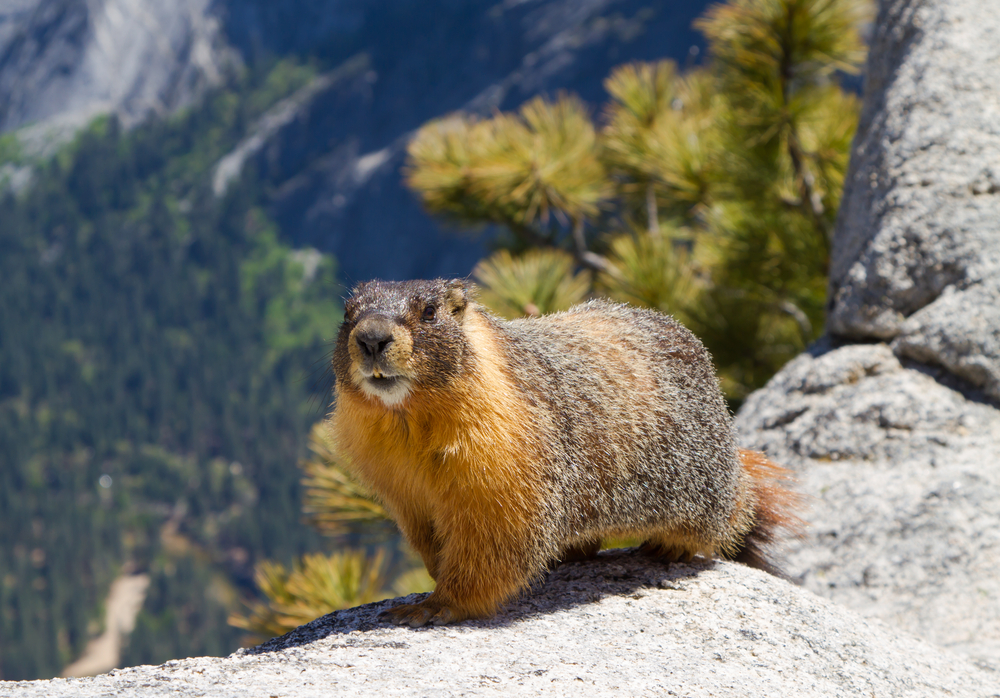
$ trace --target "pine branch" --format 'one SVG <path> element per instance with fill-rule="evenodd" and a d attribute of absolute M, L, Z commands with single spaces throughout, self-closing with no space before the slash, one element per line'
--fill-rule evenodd
<path fill-rule="evenodd" d="M 648 225 L 648 232 L 653 237 L 659 237 L 660 233 L 659 222 L 658 217 L 659 217 L 654 186 L 652 182 L 648 182 L 646 188 L 646 209 Z"/>
<path fill-rule="evenodd" d="M 826 218 L 821 194 L 816 190 L 815 179 L 809 166 L 807 157 L 801 147 L 798 132 L 794 125 L 790 123 L 788 138 L 788 152 L 800 190 L 800 202 L 813 224 L 823 237 L 824 247 L 829 251 L 832 241 L 832 227 Z"/>
<path fill-rule="evenodd" d="M 575 248 L 576 259 L 583 266 L 594 271 L 606 271 L 609 266 L 607 259 L 589 250 L 586 241 L 584 231 L 584 220 L 581 217 L 573 222 L 572 231 L 572 235 Z"/>

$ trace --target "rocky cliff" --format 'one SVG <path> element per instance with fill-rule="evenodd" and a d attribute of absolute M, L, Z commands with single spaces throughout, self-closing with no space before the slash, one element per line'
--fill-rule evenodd
<path fill-rule="evenodd" d="M 219 83 L 226 62 L 236 57 L 226 47 L 218 19 L 209 12 L 210 0 L 181 0 L 165 3 L 148 0 L 15 0 L 0 5 L 0 132 L 34 124 L 36 140 L 78 128 L 100 114 L 116 113 L 126 125 L 152 115 L 165 115 L 197 98 L 206 87 Z"/>

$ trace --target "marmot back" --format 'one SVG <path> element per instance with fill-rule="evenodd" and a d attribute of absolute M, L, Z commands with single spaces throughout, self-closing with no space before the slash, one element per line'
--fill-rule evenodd
<path fill-rule="evenodd" d="M 734 530 L 732 520 L 745 493 L 741 489 L 739 457 L 725 403 L 706 349 L 688 330 L 669 317 L 650 311 L 595 300 L 570 310 L 537 319 L 495 324 L 498 331 L 504 329 L 506 362 L 522 392 L 535 395 L 540 404 L 533 409 L 533 424 L 549 433 L 550 462 L 555 462 L 567 509 L 562 517 L 570 532 L 587 530 L 597 539 L 612 529 L 634 530 L 635 522 L 647 519 L 679 529 L 698 529 L 705 539 L 698 549 L 734 551 L 750 522 Z"/>
<path fill-rule="evenodd" d="M 554 561 L 594 554 L 607 537 L 638 536 L 646 552 L 671 560 L 721 553 L 769 569 L 762 550 L 777 529 L 794 521 L 786 512 L 795 497 L 775 483 L 782 471 L 759 455 L 737 450 L 728 411 L 707 351 L 695 336 L 671 318 L 651 311 L 596 300 L 543 318 L 505 321 L 492 316 L 472 299 L 473 287 L 462 281 L 375 282 L 358 285 L 348 303 L 334 354 L 336 401 L 330 423 L 344 463 L 382 500 L 437 582 L 436 591 L 424 603 L 392 609 L 395 622 L 423 625 L 489 615 Z"/>

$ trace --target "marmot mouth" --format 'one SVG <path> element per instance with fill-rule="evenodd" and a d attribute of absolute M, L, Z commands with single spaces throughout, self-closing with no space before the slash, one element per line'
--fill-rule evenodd
<path fill-rule="evenodd" d="M 386 375 L 376 368 L 371 375 L 365 377 L 365 381 L 368 385 L 381 391 L 390 391 L 398 387 L 405 387 L 409 380 L 404 376 L 399 374 L 393 375 Z"/>
<path fill-rule="evenodd" d="M 403 402 L 410 392 L 411 380 L 402 375 L 389 376 L 381 375 L 377 377 L 373 375 L 366 377 L 359 387 L 365 393 L 371 397 L 379 399 L 386 405 L 392 407 Z"/>
<path fill-rule="evenodd" d="M 379 399 L 388 406 L 393 406 L 402 402 L 409 394 L 413 380 L 404 374 L 386 375 L 381 367 L 373 366 L 367 370 L 361 369 L 355 379 L 357 388 L 370 397 Z"/>
<path fill-rule="evenodd" d="M 379 388 L 386 389 L 392 388 L 398 383 L 401 378 L 400 376 L 376 376 L 374 375 L 367 378 L 368 382 L 372 385 Z"/>

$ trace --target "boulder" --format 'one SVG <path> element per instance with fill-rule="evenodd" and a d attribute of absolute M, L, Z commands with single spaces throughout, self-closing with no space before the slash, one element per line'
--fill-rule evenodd
<path fill-rule="evenodd" d="M 882 0 L 876 22 L 866 77 L 864 105 L 841 205 L 831 258 L 829 332 L 853 340 L 886 340 L 899 356 L 942 367 L 985 392 L 995 401 L 1000 400 L 1000 200 L 1000 95 L 993 66 L 1000 62 L 1000 4 L 975 0 Z"/>
<path fill-rule="evenodd" d="M 876 617 L 934 643 L 965 654 L 986 666 L 1000 667 L 1000 467 L 1000 411 L 941 382 L 947 373 L 916 365 L 904 366 L 886 343 L 817 348 L 788 364 L 765 388 L 749 397 L 737 419 L 744 446 L 764 450 L 769 456 L 796 471 L 797 488 L 807 495 L 805 518 L 811 523 L 804 538 L 791 544 L 785 569 L 808 589 L 871 617 Z"/>
<path fill-rule="evenodd" d="M 333 613 L 263 645 L 223 658 L 197 658 L 119 670 L 98 677 L 0 684 L 0 698 L 131 696 L 280 696 L 286 698 L 343 695 L 654 696 L 886 696 L 999 696 L 1000 675 L 975 667 L 969 660 L 860 616 L 782 580 L 737 564 L 704 561 L 667 567 L 633 552 L 613 551 L 591 562 L 562 565 L 540 586 L 493 619 L 416 630 L 388 625 L 376 619 L 379 612 L 401 600 L 378 603 Z"/>

